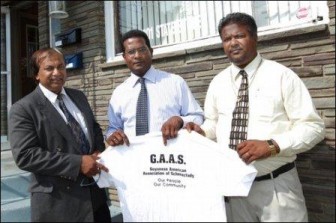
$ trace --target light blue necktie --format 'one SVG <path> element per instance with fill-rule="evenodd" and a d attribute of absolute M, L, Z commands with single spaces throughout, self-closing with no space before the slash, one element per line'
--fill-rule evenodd
<path fill-rule="evenodd" d="M 147 105 L 148 107 L 147 98 L 147 92 L 145 84 L 145 79 L 143 78 L 139 78 L 139 81 L 141 85 L 141 89 L 139 95 L 137 103 L 136 114 L 136 135 L 143 135 L 148 133 L 148 110 Z"/>
<path fill-rule="evenodd" d="M 76 141 L 80 146 L 80 148 L 83 154 L 88 154 L 90 149 L 90 146 L 88 141 L 80 125 L 76 120 L 71 114 L 65 105 L 63 100 L 63 96 L 61 93 L 59 96 L 58 94 L 59 105 L 65 116 L 68 121 L 68 125 L 70 128 Z"/>

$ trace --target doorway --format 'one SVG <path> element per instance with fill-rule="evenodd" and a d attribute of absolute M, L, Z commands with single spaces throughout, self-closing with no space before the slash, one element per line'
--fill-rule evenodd
<path fill-rule="evenodd" d="M 36 86 L 33 76 L 29 72 L 29 59 L 33 52 L 38 49 L 39 45 L 38 22 L 38 1 L 2 1 L 1 4 L 1 151 L 9 147 L 4 143 L 8 142 L 8 116 L 11 105 L 34 90 Z"/>
<path fill-rule="evenodd" d="M 14 103 L 34 90 L 36 86 L 35 81 L 32 74 L 30 74 L 29 64 L 29 60 L 33 52 L 38 49 L 39 40 L 38 25 L 38 2 L 30 2 L 26 4 L 20 4 L 16 5 L 11 13 L 15 15 L 10 17 L 13 18 L 13 22 L 16 21 L 17 26 L 13 26 L 12 34 L 16 33 L 18 34 L 13 35 L 12 50 L 14 53 L 12 63 L 13 72 L 12 70 L 13 103 Z"/>

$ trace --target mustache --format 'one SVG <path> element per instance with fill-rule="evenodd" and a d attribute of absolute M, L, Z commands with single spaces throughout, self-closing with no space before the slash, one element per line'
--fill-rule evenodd
<path fill-rule="evenodd" d="M 232 47 L 230 50 L 230 52 L 237 50 L 242 50 L 242 48 L 238 46 L 239 47 Z"/>
<path fill-rule="evenodd" d="M 143 63 L 145 61 L 141 60 L 136 60 L 138 61 L 134 61 L 133 64 L 139 63 Z"/>
<path fill-rule="evenodd" d="M 55 80 L 58 81 L 59 80 L 63 80 L 65 78 L 61 77 L 54 77 L 52 78 L 49 79 L 53 81 Z"/>

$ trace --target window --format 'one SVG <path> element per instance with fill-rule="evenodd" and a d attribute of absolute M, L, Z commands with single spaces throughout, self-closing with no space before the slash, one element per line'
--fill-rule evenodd
<path fill-rule="evenodd" d="M 286 29 L 294 29 L 299 26 L 306 25 L 312 25 L 323 22 L 325 23 L 329 22 L 328 9 L 326 1 L 229 1 L 118 1 L 113 4 L 105 1 L 105 14 L 115 12 L 116 15 L 106 19 L 106 26 L 111 26 L 111 24 L 116 24 L 116 32 L 111 35 L 119 36 L 131 29 L 140 29 L 147 33 L 152 46 L 157 49 L 170 47 L 182 43 L 189 43 L 215 37 L 218 39 L 217 25 L 221 18 L 231 12 L 244 12 L 252 15 L 255 19 L 258 26 L 259 35 L 263 32 L 277 32 Z M 108 60 L 110 59 L 109 55 L 116 55 L 121 52 L 118 47 L 116 52 L 108 53 L 112 49 L 107 49 Z M 109 27 L 105 30 L 114 30 L 113 27 Z M 107 42 L 109 37 L 110 33 L 107 33 Z M 114 44 L 118 45 L 118 39 Z M 111 22 L 112 18 L 117 20 Z"/>

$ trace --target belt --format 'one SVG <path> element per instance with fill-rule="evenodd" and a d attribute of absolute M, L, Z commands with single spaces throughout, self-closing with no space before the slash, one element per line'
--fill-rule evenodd
<path fill-rule="evenodd" d="M 268 174 L 261 176 L 255 178 L 255 181 L 261 181 L 275 178 L 279 176 L 279 175 L 288 171 L 294 168 L 295 167 L 295 163 L 293 161 L 292 163 L 288 163 L 282 166 Z"/>

